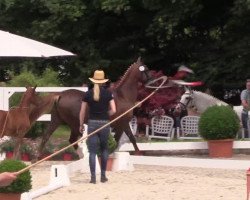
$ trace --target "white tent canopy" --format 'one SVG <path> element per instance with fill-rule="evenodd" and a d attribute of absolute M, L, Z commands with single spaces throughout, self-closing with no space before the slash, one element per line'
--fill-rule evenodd
<path fill-rule="evenodd" d="M 50 45 L 43 43 L 30 39 L 3 31 L 0 30 L 0 57 L 46 57 L 67 56 L 73 56 L 76 55 L 72 53 Z"/>

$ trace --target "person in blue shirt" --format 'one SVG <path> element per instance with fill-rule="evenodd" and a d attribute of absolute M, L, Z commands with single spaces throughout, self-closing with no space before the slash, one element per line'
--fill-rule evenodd
<path fill-rule="evenodd" d="M 241 115 L 242 125 L 244 129 L 244 132 L 245 138 L 249 138 L 248 122 L 249 118 L 248 113 L 250 109 L 250 79 L 247 79 L 246 84 L 246 89 L 242 91 L 240 96 L 241 100 L 241 105 L 242 103 L 243 109 Z"/>
<path fill-rule="evenodd" d="M 88 134 L 92 133 L 92 132 L 101 127 L 109 122 L 109 116 L 113 115 L 116 111 L 116 106 L 111 92 L 102 85 L 108 81 L 108 79 L 105 79 L 105 73 L 101 70 L 96 70 L 92 78 L 89 78 L 94 85 L 94 87 L 86 92 L 82 100 L 81 108 L 79 116 L 80 124 L 79 130 L 81 133 L 84 129 L 84 126 L 83 126 L 85 115 L 88 116 Z M 89 151 L 89 163 L 90 167 L 91 177 L 90 183 L 96 184 L 96 156 L 99 149 L 101 154 L 101 182 L 107 182 L 108 180 L 106 176 L 106 169 L 108 157 L 109 156 L 108 149 L 108 137 L 110 130 L 110 126 L 106 126 L 106 127 L 96 133 L 88 138 L 87 143 Z M 88 114 L 87 111 L 87 106 L 88 108 Z"/>

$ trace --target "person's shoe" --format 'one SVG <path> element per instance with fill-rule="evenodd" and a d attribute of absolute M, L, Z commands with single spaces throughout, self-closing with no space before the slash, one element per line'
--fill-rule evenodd
<path fill-rule="evenodd" d="M 88 183 L 96 184 L 96 179 L 95 178 L 91 178 L 90 182 Z"/>
<path fill-rule="evenodd" d="M 101 182 L 104 183 L 108 181 L 108 180 L 109 179 L 104 176 L 101 177 Z"/>

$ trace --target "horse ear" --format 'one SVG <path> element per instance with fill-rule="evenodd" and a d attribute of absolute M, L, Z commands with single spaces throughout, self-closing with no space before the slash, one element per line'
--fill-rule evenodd
<path fill-rule="evenodd" d="M 186 92 L 188 92 L 192 93 L 193 91 L 191 87 L 189 86 L 184 86 Z"/>
<path fill-rule="evenodd" d="M 34 87 L 34 92 L 37 86 L 36 84 Z"/>
<path fill-rule="evenodd" d="M 137 62 L 137 63 L 140 62 L 141 64 L 142 60 L 141 62 L 141 57 L 138 57 Z"/>

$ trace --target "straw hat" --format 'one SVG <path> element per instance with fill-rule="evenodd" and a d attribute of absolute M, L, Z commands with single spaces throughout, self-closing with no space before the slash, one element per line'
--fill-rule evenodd
<path fill-rule="evenodd" d="M 104 83 L 108 81 L 110 79 L 105 79 L 105 76 L 104 71 L 100 70 L 96 70 L 94 73 L 94 76 L 92 78 L 88 78 L 94 83 L 98 83 L 96 84 L 100 83 Z"/>

